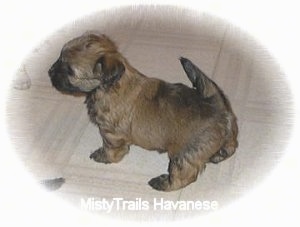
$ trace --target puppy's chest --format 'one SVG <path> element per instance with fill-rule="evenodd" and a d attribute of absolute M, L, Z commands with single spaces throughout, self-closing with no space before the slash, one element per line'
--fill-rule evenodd
<path fill-rule="evenodd" d="M 100 95 L 96 93 L 93 93 L 88 95 L 85 102 L 87 106 L 89 116 L 91 121 L 95 124 L 103 128 L 114 130 L 120 127 L 126 128 L 126 122 L 128 122 L 130 113 L 129 109 L 129 105 L 118 100 L 112 100 L 111 98 Z"/>

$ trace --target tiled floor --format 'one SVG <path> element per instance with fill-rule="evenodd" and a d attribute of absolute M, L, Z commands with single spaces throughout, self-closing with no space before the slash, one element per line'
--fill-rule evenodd
<path fill-rule="evenodd" d="M 80 199 L 91 197 L 109 199 L 119 197 L 129 200 L 141 199 L 151 201 L 155 198 L 164 198 L 168 200 L 216 200 L 221 207 L 238 198 L 261 182 L 272 170 L 273 166 L 280 161 L 281 152 L 291 127 L 286 106 L 290 105 L 289 100 L 290 93 L 283 74 L 276 63 L 266 51 L 249 37 L 233 26 L 204 14 L 198 15 L 190 11 L 170 9 L 166 8 L 147 9 L 129 8 L 125 11 L 117 10 L 112 13 L 103 13 L 91 16 L 65 27 L 40 44 L 25 61 L 16 79 L 26 73 L 31 79 L 32 86 L 27 90 L 19 90 L 12 88 L 8 106 L 8 119 L 11 137 L 17 152 L 30 172 L 38 179 L 61 177 L 66 178 L 66 183 L 54 193 L 72 203 L 80 208 Z M 98 30 L 108 35 L 117 42 L 122 52 L 132 65 L 148 76 L 160 78 L 172 82 L 181 82 L 190 84 L 185 75 L 178 60 L 180 56 L 188 57 L 220 85 L 228 96 L 238 118 L 239 128 L 239 147 L 236 154 L 228 160 L 217 165 L 210 164 L 196 182 L 179 191 L 167 193 L 154 191 L 147 184 L 149 179 L 166 172 L 168 162 L 167 155 L 154 152 L 148 152 L 136 146 L 131 147 L 131 151 L 121 163 L 108 165 L 96 163 L 89 159 L 89 154 L 101 145 L 101 139 L 96 127 L 89 122 L 83 97 L 75 97 L 61 94 L 52 87 L 47 75 L 47 70 L 57 57 L 63 44 L 70 39 L 81 34 L 87 30 Z M 198 214 L 205 214 L 207 211 L 187 212 L 176 211 L 164 212 L 114 212 L 116 216 L 130 216 L 138 220 L 157 219 L 172 219 Z"/>

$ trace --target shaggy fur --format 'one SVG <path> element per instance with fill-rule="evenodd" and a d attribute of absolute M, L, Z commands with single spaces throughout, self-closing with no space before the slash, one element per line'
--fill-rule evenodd
<path fill-rule="evenodd" d="M 212 81 L 195 65 L 189 60 L 185 58 L 180 59 L 182 65 L 194 87 L 193 89 L 181 83 L 173 84 L 154 78 L 150 78 L 144 75 L 131 66 L 125 58 L 119 53 L 115 44 L 105 35 L 86 34 L 74 39 L 65 44 L 58 59 L 49 70 L 49 76 L 54 87 L 60 91 L 72 93 L 83 92 L 86 96 L 86 104 L 91 121 L 97 125 L 103 140 L 103 146 L 89 156 L 97 162 L 108 163 L 119 162 L 129 151 L 130 145 L 134 144 L 148 150 L 155 150 L 161 152 L 167 152 L 170 160 L 168 169 L 168 173 L 149 180 L 149 184 L 155 189 L 165 191 L 178 190 L 195 181 L 197 177 L 205 168 L 206 163 L 210 162 L 217 163 L 231 156 L 238 145 L 237 138 L 238 129 L 235 116 L 228 100 L 218 86 Z"/>

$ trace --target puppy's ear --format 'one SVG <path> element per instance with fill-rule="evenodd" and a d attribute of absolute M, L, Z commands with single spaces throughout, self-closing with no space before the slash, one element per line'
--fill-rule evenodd
<path fill-rule="evenodd" d="M 112 55 L 106 55 L 104 56 L 103 56 L 98 59 L 94 68 L 94 73 L 96 77 L 100 78 L 101 83 L 100 87 L 101 86 L 106 89 L 107 89 L 114 85 L 121 77 L 125 71 L 125 67 L 124 65 L 116 56 Z"/>

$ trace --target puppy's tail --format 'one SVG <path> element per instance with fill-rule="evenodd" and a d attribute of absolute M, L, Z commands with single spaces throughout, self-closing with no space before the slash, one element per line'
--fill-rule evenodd
<path fill-rule="evenodd" d="M 213 104 L 216 107 L 222 110 L 225 110 L 227 122 L 226 126 L 227 132 L 225 141 L 220 150 L 215 153 L 210 159 L 211 162 L 216 163 L 224 160 L 233 155 L 235 151 L 238 146 L 237 136 L 238 134 L 238 130 L 237 119 L 234 114 L 231 107 L 230 103 L 226 97 L 223 92 L 217 85 L 217 84 L 210 79 L 195 65 L 188 59 L 181 57 L 180 60 L 183 67 L 189 79 L 200 94 L 204 100 L 209 100 L 209 103 Z"/>
<path fill-rule="evenodd" d="M 195 87 L 202 97 L 204 99 L 210 99 L 211 102 L 215 104 L 218 108 L 224 108 L 230 111 L 231 111 L 231 107 L 229 102 L 223 92 L 217 85 L 215 82 L 210 79 L 194 64 L 189 59 L 182 57 L 180 57 L 180 61 L 189 79 L 192 83 L 193 87 Z"/>

